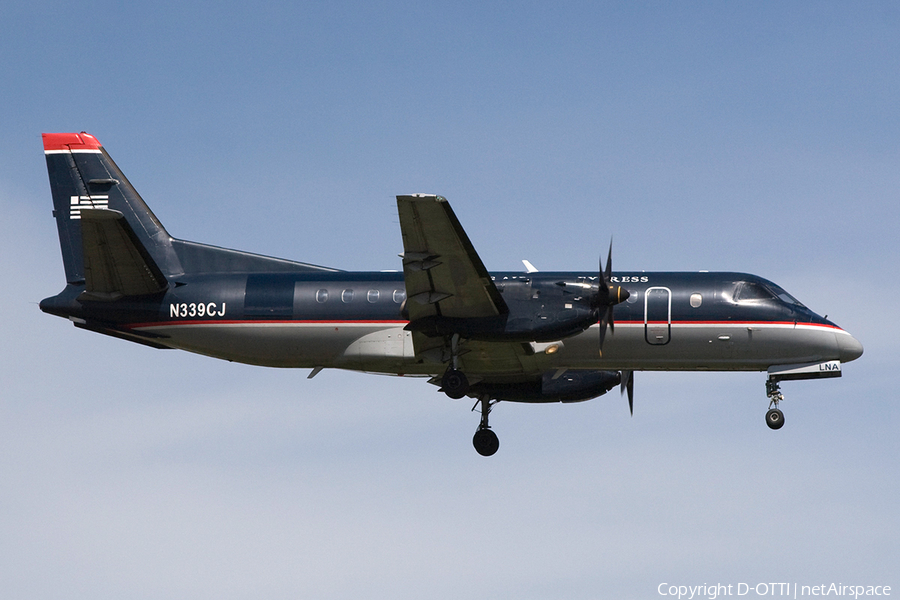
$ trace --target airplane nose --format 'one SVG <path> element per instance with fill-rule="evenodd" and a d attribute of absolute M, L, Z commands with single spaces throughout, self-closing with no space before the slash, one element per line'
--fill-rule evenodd
<path fill-rule="evenodd" d="M 844 363 L 852 361 L 860 357 L 863 353 L 863 345 L 851 335 L 842 331 L 836 334 L 840 357 L 840 361 Z"/>

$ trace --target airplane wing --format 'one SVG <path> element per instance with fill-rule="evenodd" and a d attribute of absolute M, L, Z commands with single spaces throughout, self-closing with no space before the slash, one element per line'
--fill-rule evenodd
<path fill-rule="evenodd" d="M 411 322 L 429 316 L 464 318 L 494 317 L 508 312 L 507 306 L 446 199 L 436 195 L 397 196 L 399 216 L 404 249 L 403 267 L 407 296 L 407 308 Z"/>
<path fill-rule="evenodd" d="M 410 322 L 429 317 L 468 318 L 489 318 L 508 313 L 508 307 L 446 199 L 436 195 L 410 195 L 397 197 L 399 215 L 404 248 L 403 267 L 407 298 L 406 306 Z M 511 374 L 523 372 L 520 356 L 524 352 L 519 344 L 463 340 L 459 358 L 470 372 Z M 416 355 L 439 364 L 449 360 L 449 349 L 444 337 L 429 337 L 415 330 L 412 338 Z"/>

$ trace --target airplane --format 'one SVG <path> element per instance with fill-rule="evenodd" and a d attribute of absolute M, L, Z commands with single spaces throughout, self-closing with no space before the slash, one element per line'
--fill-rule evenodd
<path fill-rule="evenodd" d="M 778 285 L 755 275 L 731 272 L 613 272 L 611 250 L 596 272 L 544 272 L 524 260 L 524 272 L 488 272 L 445 197 L 425 193 L 396 196 L 402 241 L 401 272 L 351 272 L 172 238 L 94 135 L 83 132 L 42 134 L 66 280 L 65 289 L 39 303 L 42 311 L 71 320 L 76 327 L 160 349 L 178 349 L 252 365 L 310 369 L 309 379 L 327 368 L 426 378 L 451 399 L 473 398 L 481 418 L 472 442 L 479 455 L 494 455 L 500 441 L 489 425 L 489 413 L 499 401 L 531 403 L 587 401 L 619 386 L 633 416 L 634 371 L 766 371 L 767 425 L 774 430 L 784 426 L 780 381 L 840 377 L 843 364 L 861 357 L 864 348 L 852 335 L 806 307 Z"/>

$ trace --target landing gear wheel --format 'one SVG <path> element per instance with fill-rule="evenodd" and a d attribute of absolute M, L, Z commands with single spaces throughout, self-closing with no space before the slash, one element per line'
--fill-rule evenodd
<path fill-rule="evenodd" d="M 499 440 L 495 433 L 491 430 L 485 428 L 477 430 L 473 438 L 473 444 L 477 452 L 483 456 L 491 456 L 496 453 L 499 448 Z"/>
<path fill-rule="evenodd" d="M 770 408 L 766 414 L 766 422 L 769 428 L 773 430 L 779 430 L 784 424 L 784 416 L 782 412 L 778 407 L 779 403 L 784 400 L 784 396 L 780 391 L 779 380 L 771 378 L 766 381 L 766 387 L 767 395 L 770 401 L 769 408 Z"/>
<path fill-rule="evenodd" d="M 497 400 L 492 400 L 489 395 L 482 395 L 473 407 L 473 411 L 480 407 L 481 417 L 481 422 L 473 438 L 473 444 L 477 452 L 481 455 L 486 457 L 495 454 L 499 448 L 499 440 L 497 436 L 490 428 L 488 422 L 490 413 L 494 404 L 496 404 Z"/>
<path fill-rule="evenodd" d="M 766 414 L 766 422 L 769 428 L 776 430 L 780 429 L 784 424 L 784 416 L 781 410 L 776 408 L 768 410 Z"/>
<path fill-rule="evenodd" d="M 441 390 L 449 397 L 453 399 L 461 399 L 468 393 L 470 385 L 467 378 L 462 371 L 455 369 L 448 369 L 443 376 Z"/>

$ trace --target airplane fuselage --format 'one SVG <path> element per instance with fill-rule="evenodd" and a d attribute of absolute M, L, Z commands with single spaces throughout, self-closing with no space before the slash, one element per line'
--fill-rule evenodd
<path fill-rule="evenodd" d="M 515 333 L 506 336 L 493 325 L 486 325 L 482 338 L 532 343 L 533 348 L 513 372 L 561 369 L 649 370 L 765 370 L 773 365 L 855 359 L 857 342 L 835 324 L 809 310 L 772 283 L 752 275 L 737 273 L 622 272 L 612 277 L 631 293 L 627 300 L 616 307 L 615 331 L 604 342 L 602 358 L 599 352 L 596 320 L 584 304 L 580 286 L 596 285 L 596 274 L 564 272 L 517 273 L 505 272 L 491 275 L 511 310 L 505 319 Z M 302 368 L 340 368 L 401 375 L 437 375 L 446 365 L 416 357 L 404 308 L 406 300 L 403 273 L 396 272 L 271 273 L 185 276 L 179 284 L 158 297 L 104 302 L 76 301 L 79 289 L 74 285 L 67 302 L 45 303 L 45 310 L 90 323 L 100 322 L 155 344 L 254 365 Z M 508 366 L 499 365 L 489 372 L 500 375 Z M 543 350 L 556 341 L 558 350 L 550 354 Z M 542 333 L 528 338 L 528 331 Z"/>

